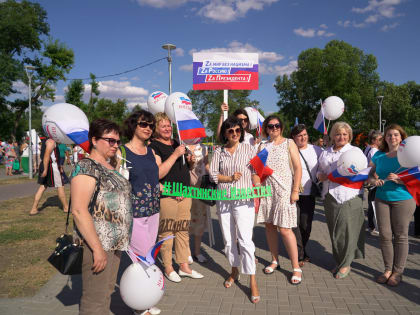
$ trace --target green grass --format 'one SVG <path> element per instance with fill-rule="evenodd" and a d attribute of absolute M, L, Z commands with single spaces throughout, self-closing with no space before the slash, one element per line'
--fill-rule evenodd
<path fill-rule="evenodd" d="M 47 228 L 47 226 L 45 230 L 41 230 L 38 228 L 19 225 L 14 225 L 8 229 L 0 232 L 0 243 L 7 244 L 21 241 L 30 240 L 36 240 L 42 238 L 49 233 Z"/>

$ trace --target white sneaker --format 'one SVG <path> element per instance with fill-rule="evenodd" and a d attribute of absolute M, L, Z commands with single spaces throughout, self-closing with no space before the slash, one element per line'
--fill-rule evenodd
<path fill-rule="evenodd" d="M 155 307 L 151 307 L 149 310 L 149 313 L 153 315 L 157 315 L 161 313 L 161 310 L 159 308 Z"/>
<path fill-rule="evenodd" d="M 203 275 L 199 273 L 194 270 L 192 270 L 192 273 L 188 273 L 184 272 L 181 270 L 179 270 L 179 276 L 187 277 L 195 279 L 200 279 L 205 277 Z"/>
<path fill-rule="evenodd" d="M 192 256 L 188 256 L 188 264 L 193 264 L 194 260 L 193 260 Z"/>
<path fill-rule="evenodd" d="M 182 281 L 181 280 L 180 276 L 174 271 L 172 271 L 168 276 L 165 271 L 164 275 L 168 278 L 167 279 L 173 282 L 174 282 L 178 283 Z"/>
<path fill-rule="evenodd" d="M 199 255 L 194 256 L 194 260 L 195 259 L 200 263 L 204 263 L 208 261 L 206 257 L 200 253 Z"/>

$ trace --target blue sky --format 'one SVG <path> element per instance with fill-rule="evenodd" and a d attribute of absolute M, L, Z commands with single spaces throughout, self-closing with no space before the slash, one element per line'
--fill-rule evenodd
<path fill-rule="evenodd" d="M 75 53 L 75 64 L 68 78 L 87 78 L 91 72 L 98 76 L 116 73 L 136 67 L 166 56 L 167 52 L 160 47 L 169 41 L 179 47 L 173 53 L 173 91 L 188 92 L 192 87 L 192 51 L 228 51 L 259 52 L 260 67 L 260 89 L 251 93 L 251 98 L 258 100 L 265 112 L 277 111 L 276 103 L 278 96 L 273 86 L 276 75 L 293 72 L 297 64 L 296 59 L 301 51 L 313 47 L 324 47 L 327 42 L 333 39 L 343 40 L 377 57 L 380 79 L 400 84 L 412 80 L 420 82 L 420 67 L 419 56 L 420 46 L 419 25 L 420 1 L 416 0 L 118 0 L 74 0 L 48 1 L 38 1 L 47 12 L 52 36 L 67 44 Z M 126 98 L 130 106 L 137 103 L 145 104 L 149 94 L 157 90 L 168 92 L 168 63 L 164 60 L 151 66 L 120 76 L 101 80 L 101 96 L 111 98 Z M 64 89 L 68 82 L 60 82 L 57 86 L 57 102 L 63 101 Z"/>

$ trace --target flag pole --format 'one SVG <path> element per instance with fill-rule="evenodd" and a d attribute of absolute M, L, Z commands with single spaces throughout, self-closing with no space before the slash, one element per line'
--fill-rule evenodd
<path fill-rule="evenodd" d="M 175 108 L 174 107 L 174 103 L 172 103 L 173 110 L 175 119 L 175 123 L 177 128 L 178 137 L 179 141 L 180 146 L 181 145 L 183 144 L 181 140 L 179 129 L 178 122 L 176 116 Z M 182 155 L 183 165 L 185 165 L 185 155 Z"/>
<path fill-rule="evenodd" d="M 224 98 L 223 102 L 227 105 L 228 105 L 228 90 L 223 90 L 223 100 Z M 225 121 L 228 117 L 228 111 L 223 111 L 223 120 Z"/>

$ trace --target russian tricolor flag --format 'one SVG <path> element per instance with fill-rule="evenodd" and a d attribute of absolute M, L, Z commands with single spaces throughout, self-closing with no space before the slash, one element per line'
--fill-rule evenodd
<path fill-rule="evenodd" d="M 257 111 L 257 124 L 256 135 L 258 138 L 261 134 L 262 136 L 262 128 L 264 120 L 265 120 L 263 116 Z"/>
<path fill-rule="evenodd" d="M 273 170 L 267 166 L 266 165 L 267 158 L 272 146 L 272 143 L 271 143 L 261 151 L 253 158 L 250 161 L 250 165 L 252 165 L 255 170 L 257 174 L 260 178 L 261 182 L 264 182 L 267 177 L 273 174 Z"/>
<path fill-rule="evenodd" d="M 72 132 L 66 135 L 73 141 L 73 142 L 81 147 L 84 151 L 89 152 L 89 147 L 88 130 L 81 130 L 83 131 L 78 131 Z"/>
<path fill-rule="evenodd" d="M 314 124 L 313 127 L 317 130 L 321 132 L 322 134 L 326 135 L 327 133 L 327 131 L 325 123 L 324 115 L 323 110 L 321 105 L 321 108 L 318 114 Z"/>
<path fill-rule="evenodd" d="M 153 246 L 152 246 L 148 252 L 145 257 L 137 254 L 135 254 L 139 261 L 148 266 L 150 266 L 154 264 L 157 256 L 164 241 L 168 240 L 169 239 L 174 238 L 176 237 L 172 235 L 167 237 L 166 237 L 158 242 Z"/>
<path fill-rule="evenodd" d="M 206 136 L 205 128 L 195 115 L 193 111 L 184 109 L 179 109 L 175 112 L 180 138 L 181 141 L 198 138 L 205 138 Z"/>
<path fill-rule="evenodd" d="M 406 187 L 409 192 L 413 197 L 417 205 L 420 205 L 420 171 L 418 166 L 417 166 L 404 171 L 398 174 L 399 178 L 403 181 Z"/>
<path fill-rule="evenodd" d="M 351 188 L 360 190 L 364 184 L 362 183 L 368 179 L 368 175 L 371 168 L 372 167 L 368 167 L 368 168 L 361 170 L 357 175 L 351 176 L 344 176 L 340 174 L 339 174 L 337 170 L 335 170 L 331 173 L 328 175 L 328 179 L 332 182 Z"/>

